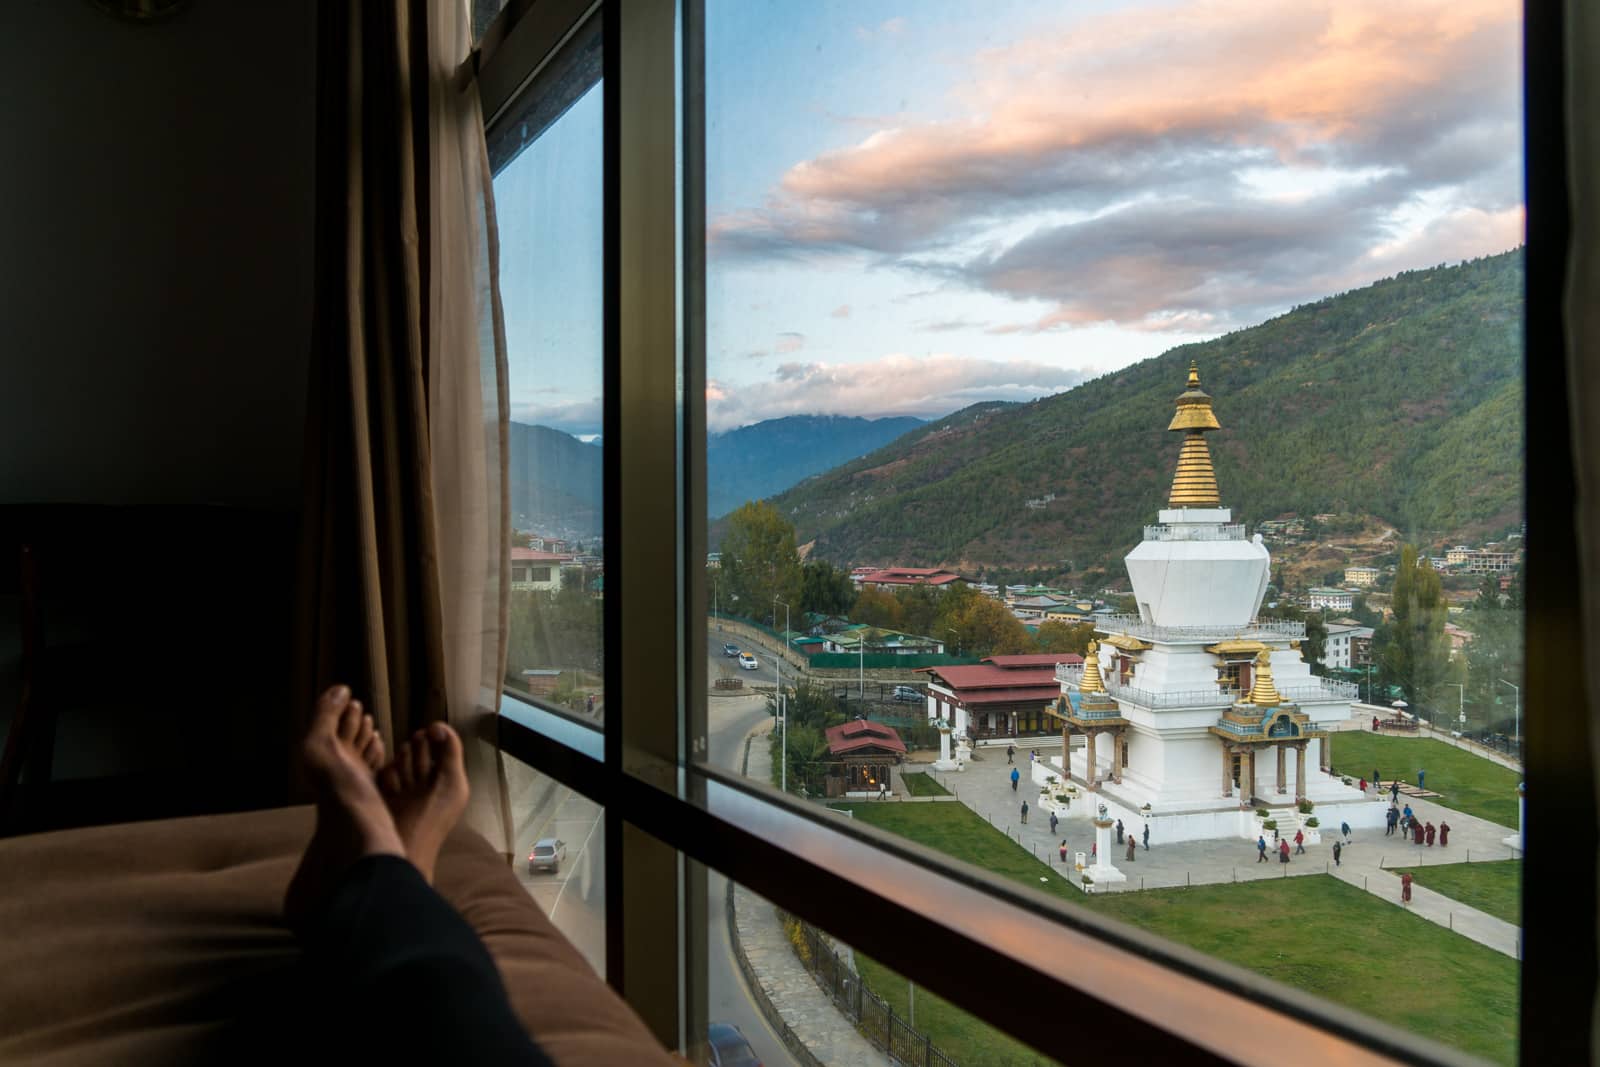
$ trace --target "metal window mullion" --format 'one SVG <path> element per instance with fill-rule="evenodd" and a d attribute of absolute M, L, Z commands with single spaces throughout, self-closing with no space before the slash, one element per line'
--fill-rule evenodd
<path fill-rule="evenodd" d="M 682 554 L 678 506 L 678 210 L 676 192 L 676 6 L 671 0 L 609 0 L 603 9 L 605 89 L 606 282 L 605 353 L 607 731 L 606 770 L 613 780 L 632 775 L 676 796 L 682 690 L 675 628 L 680 615 L 679 579 Z M 677 852 L 670 843 L 642 832 L 622 809 L 606 823 L 608 977 L 666 1046 L 681 1047 L 681 886 Z"/>

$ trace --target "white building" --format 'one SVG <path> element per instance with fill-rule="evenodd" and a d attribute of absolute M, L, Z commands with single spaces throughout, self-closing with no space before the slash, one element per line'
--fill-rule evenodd
<path fill-rule="evenodd" d="M 1339 612 L 1347 612 L 1352 610 L 1354 605 L 1354 593 L 1348 590 L 1324 587 L 1310 589 L 1308 596 L 1309 607 L 1313 609 L 1324 609 Z"/>
<path fill-rule="evenodd" d="M 1249 538 L 1221 502 L 1203 433 L 1220 428 L 1193 364 L 1170 429 L 1185 433 L 1168 505 L 1126 559 L 1139 614 L 1100 619 L 1096 628 L 1103 636 L 1082 667 L 1058 666 L 1061 694 L 1049 711 L 1063 731 L 1070 778 L 1098 794 L 1083 810 L 1101 803 L 1130 826 L 1152 825 L 1152 836 L 1164 841 L 1256 836 L 1261 827 L 1255 808 L 1264 806 L 1289 834 L 1309 816 L 1298 810 L 1297 800 L 1311 801 L 1320 825 L 1376 827 L 1383 823 L 1384 804 L 1326 773 L 1329 724 L 1349 718 L 1357 687 L 1313 676 L 1299 649 L 1305 634 L 1302 622 L 1256 620 L 1269 578 L 1270 558 L 1260 536 Z M 1058 758 L 1033 771 L 1042 786 L 1063 766 Z"/>
<path fill-rule="evenodd" d="M 511 588 L 515 591 L 535 591 L 560 592 L 563 580 L 563 566 L 573 562 L 573 556 L 530 548 L 515 547 L 511 551 Z"/>
<path fill-rule="evenodd" d="M 1350 668 L 1358 665 L 1358 652 L 1363 646 L 1363 642 L 1370 642 L 1374 632 L 1373 627 L 1335 623 L 1329 623 L 1326 627 L 1327 633 L 1323 661 L 1328 668 Z"/>

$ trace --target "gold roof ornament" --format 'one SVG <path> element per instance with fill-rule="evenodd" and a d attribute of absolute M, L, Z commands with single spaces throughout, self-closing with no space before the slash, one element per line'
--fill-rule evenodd
<path fill-rule="evenodd" d="M 1263 650 L 1256 656 L 1256 669 L 1251 690 L 1247 698 L 1247 702 L 1259 707 L 1272 707 L 1280 704 L 1282 699 L 1273 682 L 1270 663 L 1270 651 Z"/>
<path fill-rule="evenodd" d="M 1191 360 L 1186 390 L 1177 400 L 1177 410 L 1167 430 L 1185 434 L 1169 498 L 1169 507 L 1220 507 L 1220 494 L 1204 433 L 1221 428 L 1212 409 L 1212 398 L 1201 389 L 1197 363 Z"/>
<path fill-rule="evenodd" d="M 1100 670 L 1098 659 L 1098 641 L 1091 640 L 1088 644 L 1085 654 L 1085 664 L 1079 689 L 1080 693 L 1102 693 L 1106 692 Z"/>

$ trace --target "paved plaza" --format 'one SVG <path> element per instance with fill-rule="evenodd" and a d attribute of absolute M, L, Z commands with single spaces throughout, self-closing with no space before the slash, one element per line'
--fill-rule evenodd
<path fill-rule="evenodd" d="M 1415 814 L 1424 821 L 1451 823 L 1450 847 L 1414 845 L 1397 833 L 1387 837 L 1381 829 L 1354 832 L 1336 868 L 1331 851 L 1338 827 L 1322 826 L 1322 844 L 1309 845 L 1286 866 L 1275 859 L 1258 864 L 1255 844 L 1242 838 L 1164 844 L 1159 837 L 1160 818 L 1153 820 L 1149 850 L 1140 845 L 1130 863 L 1124 848 L 1113 844 L 1111 862 L 1128 877 L 1128 882 L 1094 887 L 1097 892 L 1125 892 L 1190 885 L 1229 883 L 1327 873 L 1400 906 L 1400 878 L 1386 869 L 1519 858 L 1502 840 L 1514 830 L 1442 806 L 1438 801 L 1409 800 Z M 1089 818 L 1094 808 L 1093 794 L 1084 792 L 1053 836 L 1046 813 L 1037 809 L 1038 787 L 1030 781 L 1027 749 L 1019 748 L 1015 757 L 1022 776 L 1017 791 L 1013 791 L 1004 748 L 986 747 L 961 772 L 928 772 L 970 808 L 1003 831 L 1061 876 L 1079 883 L 1077 872 L 1059 863 L 1059 844 L 1066 839 L 1069 865 L 1077 851 L 1090 854 L 1095 834 Z M 1520 928 L 1414 884 L 1410 911 L 1508 955 L 1520 958 Z M 1025 799 L 1030 805 L 1029 824 L 1020 824 L 1020 804 Z"/>

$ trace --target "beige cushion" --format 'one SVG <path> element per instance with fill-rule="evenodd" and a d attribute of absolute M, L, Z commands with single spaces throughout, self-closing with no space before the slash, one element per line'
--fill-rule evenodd
<path fill-rule="evenodd" d="M 299 955 L 294 939 L 279 922 L 282 895 L 313 825 L 312 808 L 297 808 L 100 827 L 0 840 L 0 1064 L 176 1063 L 202 1061 L 244 1002 L 292 969 Z M 459 828 L 446 844 L 437 867 L 437 888 L 478 932 L 497 962 L 516 1012 L 532 1036 L 558 1064 L 674 1063 L 631 1009 L 591 969 L 578 951 L 554 928 L 503 861 L 480 836 Z"/>

